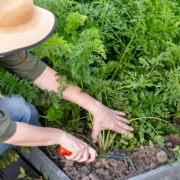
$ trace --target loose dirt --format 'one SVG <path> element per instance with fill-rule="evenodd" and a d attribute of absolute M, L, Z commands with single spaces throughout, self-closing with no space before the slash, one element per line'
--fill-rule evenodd
<path fill-rule="evenodd" d="M 65 157 L 58 155 L 56 149 L 51 149 L 51 157 L 49 157 L 60 169 L 64 171 L 64 172 L 70 179 L 75 180 L 125 180 L 129 178 L 149 171 L 157 168 L 171 163 L 177 160 L 177 154 L 172 150 L 176 145 L 180 146 L 180 135 L 170 134 L 165 136 L 165 146 L 161 147 L 156 143 L 152 149 L 147 145 L 142 145 L 133 151 L 129 151 L 118 149 L 114 149 L 107 154 L 114 154 L 118 155 L 127 156 L 131 159 L 134 166 L 134 170 L 130 162 L 126 165 L 125 161 L 121 160 L 111 159 L 101 159 L 97 158 L 93 163 L 80 163 L 72 161 L 66 160 Z M 180 127 L 179 123 L 177 126 Z"/>

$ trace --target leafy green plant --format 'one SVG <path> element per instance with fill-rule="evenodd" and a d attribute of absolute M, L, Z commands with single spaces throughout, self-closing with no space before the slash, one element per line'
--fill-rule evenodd
<path fill-rule="evenodd" d="M 126 112 L 127 118 L 131 120 L 131 124 L 134 128 L 134 138 L 141 143 L 149 142 L 150 146 L 156 141 L 163 146 L 163 136 L 168 133 L 179 133 L 178 129 L 173 126 L 172 119 L 179 116 L 179 104 L 180 88 L 179 83 L 180 69 L 179 65 L 180 49 L 179 40 L 180 24 L 179 1 L 165 1 L 161 0 L 155 1 L 150 0 L 146 1 L 116 0 L 111 1 L 107 0 L 87 1 L 76 1 L 64 0 L 55 1 L 53 4 L 49 1 L 43 4 L 41 0 L 36 3 L 52 11 L 57 15 L 58 25 L 55 34 L 46 42 L 34 50 L 34 53 L 41 58 L 47 57 L 51 60 L 51 65 L 61 74 L 67 77 L 72 82 L 80 85 L 82 89 L 99 100 L 106 105 L 112 108 L 122 110 Z M 81 116 L 82 111 L 80 109 L 77 116 Z M 117 134 L 114 140 L 120 138 Z M 105 133 L 104 136 L 109 136 L 109 133 Z M 68 107 L 61 111 L 64 113 Z"/>
<path fill-rule="evenodd" d="M 11 148 L 7 150 L 1 154 L 0 161 L 0 169 L 6 168 L 7 166 L 14 162 L 18 161 L 18 160 L 20 156 L 19 154 L 15 149 Z M 31 152 L 30 151 L 30 148 L 28 147 L 23 147 L 23 146 L 20 148 L 22 152 L 27 153 Z"/>
<path fill-rule="evenodd" d="M 179 134 L 179 130 L 172 123 L 173 119 L 180 116 L 180 85 L 179 81 L 180 77 L 180 46 L 179 42 L 180 36 L 180 2 L 176 0 L 169 1 L 165 0 L 148 0 L 144 1 L 134 0 L 94 0 L 90 1 L 78 0 L 45 0 L 36 0 L 36 4 L 53 12 L 57 18 L 57 27 L 53 35 L 45 42 L 30 51 L 55 69 L 61 75 L 66 78 L 72 83 L 79 85 L 83 90 L 111 108 L 126 112 L 126 118 L 130 120 L 133 127 L 134 127 L 133 138 L 127 140 L 121 141 L 121 135 L 106 131 L 101 133 L 100 138 L 105 140 L 98 142 L 103 146 L 109 145 L 119 147 L 131 144 L 136 144 L 149 142 L 149 145 L 153 147 L 153 143 L 156 142 L 163 146 L 163 135 L 170 133 L 175 133 Z M 46 125 L 60 128 L 64 128 L 68 131 L 73 133 L 72 127 L 82 128 L 87 125 L 90 127 L 90 120 L 87 124 L 81 121 L 89 118 L 87 113 L 79 107 L 61 100 L 53 93 L 42 92 L 33 86 L 29 81 L 20 79 L 0 68 L 0 74 L 1 78 L 0 82 L 2 94 L 12 94 L 17 93 L 22 95 L 39 108 Z M 66 86 L 59 90 L 59 98 L 61 98 L 62 93 Z M 27 87 L 29 91 L 27 94 Z"/>
<path fill-rule="evenodd" d="M 123 134 L 120 136 L 116 136 L 112 145 L 114 145 L 111 147 L 115 148 L 119 148 L 120 147 L 122 149 L 130 150 L 134 150 L 140 143 L 141 142 L 138 142 L 136 138 L 135 139 L 134 134 L 129 132 L 130 133 Z"/>
<path fill-rule="evenodd" d="M 17 178 L 19 179 L 30 180 L 49 180 L 49 178 L 47 174 L 44 174 L 43 177 L 41 177 L 37 179 L 38 178 L 32 178 L 27 175 L 24 169 L 25 168 L 20 167 L 20 173 Z"/>
<path fill-rule="evenodd" d="M 178 145 L 177 145 L 171 150 L 174 151 L 176 153 L 176 157 L 179 162 L 180 160 L 180 146 Z"/>
<path fill-rule="evenodd" d="M 31 82 L 30 82 L 25 79 L 20 79 L 19 77 L 15 76 L 10 73 L 6 71 L 2 68 L 0 68 L 0 72 L 1 80 L 0 78 L 1 93 L 4 94 L 8 95 L 19 94 L 26 98 L 27 98 L 28 101 L 31 102 L 33 101 L 38 103 L 37 100 L 38 100 L 39 92 L 40 92 L 37 88 L 33 86 Z M 27 87 L 28 89 L 28 96 L 27 93 Z"/>
<path fill-rule="evenodd" d="M 17 161 L 19 158 L 19 154 L 13 149 L 9 149 L 9 150 L 4 152 L 1 156 L 0 161 L 0 169 L 6 168 L 6 167 L 12 163 Z"/>
<path fill-rule="evenodd" d="M 111 148 L 117 133 L 113 133 L 110 131 L 105 131 L 105 130 L 101 132 L 98 134 L 98 149 L 100 154 L 106 154 L 109 149 Z"/>

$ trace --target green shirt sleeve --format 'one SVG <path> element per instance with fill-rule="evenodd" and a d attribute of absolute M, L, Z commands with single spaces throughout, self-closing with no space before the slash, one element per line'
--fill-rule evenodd
<path fill-rule="evenodd" d="M 21 54 L 23 58 L 23 60 L 19 57 L 17 53 L 15 53 L 5 56 L 1 58 L 0 59 L 0 66 L 5 68 L 11 72 L 12 72 L 23 78 L 26 78 L 33 81 L 37 79 L 42 73 L 45 69 L 47 65 L 39 59 L 36 58 L 31 54 L 27 51 L 22 51 Z"/>
<path fill-rule="evenodd" d="M 0 110 L 0 143 L 2 143 L 8 139 L 13 136 L 16 131 L 16 127 L 17 129 L 15 121 L 10 120 L 9 116 L 4 112 Z"/>

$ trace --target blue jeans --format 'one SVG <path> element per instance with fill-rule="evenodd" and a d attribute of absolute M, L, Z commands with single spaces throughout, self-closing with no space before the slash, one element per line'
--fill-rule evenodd
<path fill-rule="evenodd" d="M 7 113 L 11 119 L 12 120 L 19 122 L 22 122 L 27 123 L 33 125 L 37 125 L 39 121 L 39 117 L 38 113 L 36 109 L 33 105 L 26 102 L 25 99 L 18 95 L 14 95 L 14 96 L 9 97 L 7 96 L 2 97 L 4 98 L 0 98 L 0 109 Z M 2 143 L 2 145 L 0 142 L 0 154 L 1 154 L 6 150 L 13 146 L 10 144 L 6 144 Z"/>

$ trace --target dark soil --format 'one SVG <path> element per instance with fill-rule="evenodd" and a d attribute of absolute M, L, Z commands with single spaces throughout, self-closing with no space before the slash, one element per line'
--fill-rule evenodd
<path fill-rule="evenodd" d="M 171 163 L 177 160 L 176 154 L 172 150 L 176 145 L 180 145 L 180 136 L 172 134 L 168 134 L 170 135 L 165 136 L 165 146 L 161 147 L 156 144 L 152 149 L 147 145 L 142 145 L 133 151 L 129 151 L 118 149 L 114 149 L 107 154 L 113 154 L 127 156 L 131 158 L 135 170 L 129 162 L 127 167 L 125 161 L 121 160 L 109 159 L 96 159 L 95 162 L 87 164 L 88 163 L 79 163 L 67 160 L 63 157 L 58 155 L 55 149 L 51 150 L 52 156 L 49 158 L 62 170 L 63 170 L 68 177 L 73 180 L 112 180 L 110 179 L 117 180 L 125 180 L 129 178 L 146 172 Z"/>

